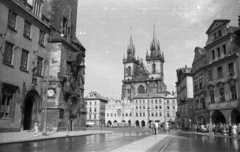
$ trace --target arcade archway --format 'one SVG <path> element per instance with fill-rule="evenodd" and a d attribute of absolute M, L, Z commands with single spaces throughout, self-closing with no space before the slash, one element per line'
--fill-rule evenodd
<path fill-rule="evenodd" d="M 137 127 L 141 127 L 139 125 L 139 121 L 137 120 L 135 123 Z"/>
<path fill-rule="evenodd" d="M 112 125 L 112 122 L 109 120 L 107 123 L 107 125 Z"/>
<path fill-rule="evenodd" d="M 226 123 L 226 120 L 223 114 L 221 114 L 223 113 L 218 110 L 217 110 L 213 112 L 212 117 L 212 123 L 216 124 L 220 123 L 224 123 L 222 124 Z"/>
<path fill-rule="evenodd" d="M 141 126 L 144 127 L 145 127 L 145 121 L 142 120 L 141 122 Z"/>
<path fill-rule="evenodd" d="M 231 113 L 231 123 L 234 124 L 235 123 L 236 124 L 240 123 L 240 113 L 237 109 L 233 109 Z"/>
<path fill-rule="evenodd" d="M 23 130 L 31 130 L 33 128 L 34 124 L 34 123 L 39 121 L 39 113 L 41 109 L 41 105 L 39 99 L 40 101 L 39 94 L 34 90 L 30 90 L 25 97 L 23 104 L 22 118 L 23 118 L 22 124 L 23 126 Z"/>

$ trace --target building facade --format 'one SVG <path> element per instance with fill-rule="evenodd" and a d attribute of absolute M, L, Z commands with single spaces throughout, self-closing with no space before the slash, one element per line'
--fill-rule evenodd
<path fill-rule="evenodd" d="M 220 123 L 224 123 L 228 124 L 240 122 L 239 100 L 240 90 L 240 83 L 238 79 L 240 75 L 239 70 L 239 56 L 238 58 L 239 50 L 239 45 L 235 41 L 237 37 L 236 36 L 235 31 L 240 27 L 235 27 L 229 26 L 230 20 L 214 20 L 209 28 L 206 33 L 208 36 L 208 40 L 205 47 L 206 51 L 206 66 L 204 67 L 206 75 L 205 79 L 206 83 L 206 102 L 209 106 L 208 109 L 209 113 L 209 117 L 208 117 L 210 125 Z"/>
<path fill-rule="evenodd" d="M 70 130 L 77 129 L 84 129 L 86 112 L 83 96 L 84 90 L 84 67 L 85 49 L 75 36 L 76 28 L 77 0 L 64 1 L 62 0 L 11 0 L 13 1 L 4 0 L 0 2 L 1 15 L 0 36 L 1 61 L 0 66 L 0 126 L 1 130 L 12 131 L 27 130 L 31 130 L 35 122 L 40 122 L 40 129 L 47 125 L 51 129 L 58 130 L 70 128 Z"/>
<path fill-rule="evenodd" d="M 208 109 L 209 105 L 206 102 L 206 81 L 205 76 L 206 78 L 206 72 L 204 68 L 205 68 L 206 64 L 206 51 L 204 48 L 196 47 L 195 50 L 194 60 L 192 64 L 192 70 L 193 84 L 194 102 L 194 121 L 192 121 L 196 124 L 204 124 L 209 123 L 209 116 Z"/>
<path fill-rule="evenodd" d="M 193 114 L 194 109 L 193 92 L 193 79 L 191 74 L 192 72 L 192 68 L 188 68 L 186 65 L 184 68 L 177 69 L 177 80 L 176 84 L 177 90 L 177 98 L 178 110 L 176 114 L 177 115 L 177 119 L 176 122 L 179 128 L 189 128 L 189 127 L 193 122 L 194 115 Z"/>
<path fill-rule="evenodd" d="M 1 62 L 0 63 L 0 131 L 13 131 L 28 130 L 32 129 L 35 122 L 42 120 L 42 105 L 44 94 L 42 87 L 44 72 L 46 65 L 44 62 L 47 58 L 48 51 L 47 50 L 47 40 L 49 36 L 50 30 L 49 20 L 42 13 L 40 9 L 45 1 L 38 1 L 38 6 L 34 3 L 29 3 L 26 1 L 13 0 L 11 1 L 5 0 L 0 1 L 0 8 L 1 12 L 0 17 L 1 24 L 0 25 L 0 49 L 1 53 L 0 58 Z"/>
<path fill-rule="evenodd" d="M 108 104 L 109 99 L 102 96 L 98 93 L 95 91 L 91 91 L 85 98 L 86 107 L 87 111 L 87 119 L 86 121 L 87 123 L 90 122 L 95 124 L 95 126 L 99 126 L 98 127 L 105 124 L 106 106 L 107 102 Z"/>
<path fill-rule="evenodd" d="M 122 90 L 121 103 L 117 102 L 111 105 L 107 105 L 110 109 L 114 107 L 119 107 L 119 109 L 111 110 L 106 114 L 111 116 L 116 116 L 116 118 L 113 122 L 112 118 L 105 117 L 109 123 L 111 118 L 111 124 L 114 122 L 116 123 L 125 122 L 132 126 L 147 127 L 150 121 L 159 121 L 163 122 L 168 121 L 174 121 L 177 109 L 176 96 L 169 93 L 166 86 L 164 82 L 164 71 L 163 65 L 165 61 L 163 53 L 160 48 L 160 44 L 156 37 L 154 28 L 153 38 L 151 42 L 150 49 L 150 55 L 147 50 L 146 57 L 146 61 L 147 65 L 145 66 L 142 60 L 136 58 L 136 53 L 135 46 L 133 43 L 132 35 L 130 38 L 130 42 L 127 49 L 127 57 L 123 59 L 124 71 L 124 77 L 122 86 Z M 122 116 L 124 116 L 124 120 L 119 121 L 120 114 Z"/>

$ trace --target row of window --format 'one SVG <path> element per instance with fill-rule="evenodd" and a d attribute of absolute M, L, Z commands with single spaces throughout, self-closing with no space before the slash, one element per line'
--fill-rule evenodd
<path fill-rule="evenodd" d="M 153 105 L 154 102 L 154 100 L 156 104 L 160 103 L 161 105 L 161 99 L 150 99 L 149 102 L 150 100 Z M 145 100 L 135 100 L 136 105 L 137 104 L 142 104 L 140 103 L 145 104 Z M 169 104 L 169 100 L 168 99 L 166 103 Z M 172 100 L 172 103 L 175 103 L 175 100 Z M 146 99 L 146 101 L 147 101 L 147 100 Z"/>
<path fill-rule="evenodd" d="M 220 85 L 219 88 L 219 95 L 220 101 L 225 101 L 225 92 L 224 85 Z M 234 85 L 230 85 L 231 100 L 232 99 L 237 99 L 237 95 L 236 86 L 234 83 Z M 210 93 L 210 99 L 211 103 L 214 103 L 215 102 L 215 98 L 214 91 L 212 88 L 209 93 Z"/>
<path fill-rule="evenodd" d="M 96 100 L 95 102 L 87 102 L 86 103 L 87 106 L 88 104 L 89 103 L 90 107 L 92 105 L 97 105 Z"/>
<path fill-rule="evenodd" d="M 212 60 L 214 60 L 216 58 L 216 55 L 217 55 L 218 58 L 221 57 L 221 51 L 225 55 L 227 52 L 226 52 L 226 45 L 224 44 L 224 45 L 222 45 L 222 47 L 218 47 L 216 50 L 213 50 L 211 52 L 212 53 Z M 222 50 L 222 51 L 221 50 Z M 215 54 L 216 53 L 216 54 Z"/>
<path fill-rule="evenodd" d="M 136 113 L 136 117 L 145 117 L 148 115 L 144 113 L 146 112 L 138 112 L 140 113 Z M 162 115 L 162 114 L 160 111 L 159 113 L 157 112 L 153 113 L 151 113 L 151 116 L 154 117 L 159 117 L 157 116 L 161 117 Z M 116 117 L 117 115 L 116 113 L 107 113 L 107 117 L 114 117 L 112 116 Z M 125 117 L 132 116 L 130 112 L 129 114 L 127 113 L 124 114 L 123 112 L 122 115 L 123 116 L 127 116 Z M 168 113 L 165 114 L 167 115 L 165 116 L 170 117 L 170 114 Z M 173 115 L 175 115 L 175 112 L 173 112 Z M 117 117 L 121 116 L 121 115 L 118 115 L 119 116 Z"/>
<path fill-rule="evenodd" d="M 136 110 L 137 109 L 139 108 L 140 109 L 145 109 L 145 106 L 138 106 L 140 107 L 136 106 Z M 155 109 L 158 109 L 158 106 L 156 104 Z M 159 106 L 159 109 L 162 109 L 162 106 Z M 167 110 L 168 109 L 171 107 L 167 106 Z M 173 106 L 173 109 L 175 109 L 175 106 Z M 152 108 L 153 108 L 153 107 L 152 106 Z"/>
<path fill-rule="evenodd" d="M 8 23 L 8 28 L 14 31 L 16 31 L 16 24 L 17 14 L 14 12 L 10 10 L 9 12 Z M 31 23 L 26 20 L 25 19 L 23 31 L 23 36 L 26 38 L 31 40 L 31 25 L 32 27 Z M 40 30 L 39 35 L 39 45 L 44 47 L 44 42 L 45 32 L 42 30 Z"/>
<path fill-rule="evenodd" d="M 13 65 L 13 61 L 14 55 L 13 51 L 14 49 L 14 44 L 11 43 L 7 41 L 5 43 L 5 48 L 3 58 L 3 63 L 10 65 Z M 27 71 L 28 71 L 29 55 L 29 51 L 28 51 L 24 49 L 22 49 L 21 59 L 20 64 L 20 69 Z M 38 56 L 37 61 L 37 65 L 35 73 L 40 76 L 42 75 L 43 65 L 43 58 Z"/>

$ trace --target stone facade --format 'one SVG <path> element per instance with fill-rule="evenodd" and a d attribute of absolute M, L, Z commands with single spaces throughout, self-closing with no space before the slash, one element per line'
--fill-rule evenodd
<path fill-rule="evenodd" d="M 41 121 L 42 117 L 42 102 L 44 97 L 44 93 L 42 89 L 43 79 L 44 74 L 43 69 L 47 67 L 44 62 L 47 58 L 47 39 L 49 36 L 50 31 L 49 20 L 44 15 L 40 15 L 41 11 L 36 9 L 35 5 L 23 1 L 15 0 L 10 1 L 6 0 L 2 0 L 0 3 L 0 8 L 1 12 L 0 17 L 1 24 L 0 25 L 0 49 L 1 53 L 0 58 L 0 125 L 0 131 L 10 131 L 31 130 L 36 121 Z M 43 5 L 41 1 L 38 5 Z"/>
<path fill-rule="evenodd" d="M 49 55 L 50 60 L 49 67 L 45 72 L 45 78 L 50 81 L 44 85 L 44 89 L 53 90 L 55 95 L 47 98 L 48 103 L 47 108 L 47 122 L 50 127 L 58 131 L 63 130 L 85 130 L 86 118 L 86 109 L 84 101 L 85 65 L 84 66 L 85 58 L 85 48 L 79 41 L 76 37 L 77 8 L 77 0 L 71 0 L 67 1 L 61 0 L 47 0 L 42 9 L 43 9 L 46 16 L 50 18 L 51 26 L 51 36 L 49 40 L 49 44 L 48 48 L 50 52 Z"/>

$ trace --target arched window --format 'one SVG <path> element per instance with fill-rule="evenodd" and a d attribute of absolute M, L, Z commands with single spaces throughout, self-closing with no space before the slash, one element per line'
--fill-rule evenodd
<path fill-rule="evenodd" d="M 138 93 L 140 94 L 144 94 L 145 92 L 145 90 L 143 86 L 141 84 L 138 88 Z"/>
<path fill-rule="evenodd" d="M 156 73 L 156 67 L 155 63 L 153 64 L 152 65 L 152 73 Z"/>
<path fill-rule="evenodd" d="M 130 65 L 127 69 L 127 75 L 130 76 L 131 76 L 131 69 Z"/>
<path fill-rule="evenodd" d="M 136 109 L 138 109 L 138 106 L 136 106 Z"/>

